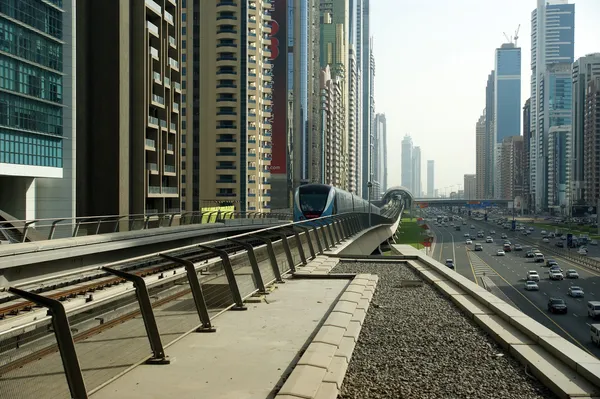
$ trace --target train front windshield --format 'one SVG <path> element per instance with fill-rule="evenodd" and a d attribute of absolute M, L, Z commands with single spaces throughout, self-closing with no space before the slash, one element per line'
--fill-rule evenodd
<path fill-rule="evenodd" d="M 330 187 L 302 186 L 299 191 L 299 202 L 301 211 L 307 219 L 320 217 L 325 208 L 329 194 Z"/>

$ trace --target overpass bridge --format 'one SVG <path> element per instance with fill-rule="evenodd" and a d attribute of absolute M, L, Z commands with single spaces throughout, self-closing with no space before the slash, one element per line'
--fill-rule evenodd
<path fill-rule="evenodd" d="M 370 256 L 382 244 L 394 239 L 403 205 L 383 216 L 372 215 L 372 226 L 366 214 L 347 214 L 313 221 L 270 226 L 240 234 L 111 262 L 96 268 L 95 275 L 84 274 L 58 284 L 12 286 L 0 295 L 0 388 L 4 398 L 161 398 L 230 397 L 291 399 L 296 398 L 336 398 L 340 390 L 346 397 L 368 399 L 375 392 L 416 397 L 422 388 L 435 397 L 446 397 L 450 386 L 454 396 L 539 398 L 548 397 L 594 397 L 600 393 L 600 361 L 491 294 L 413 247 L 391 244 L 394 256 Z M 459 379 L 447 370 L 464 370 Z"/>
<path fill-rule="evenodd" d="M 514 202 L 513 200 L 491 199 L 476 199 L 472 200 L 460 199 L 438 198 L 414 198 L 414 205 L 419 208 L 438 207 L 442 207 L 463 206 L 474 209 L 483 209 L 493 207 L 507 207 Z"/>

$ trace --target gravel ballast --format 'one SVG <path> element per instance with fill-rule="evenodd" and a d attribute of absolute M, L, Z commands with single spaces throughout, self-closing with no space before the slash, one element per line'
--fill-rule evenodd
<path fill-rule="evenodd" d="M 379 282 L 353 354 L 338 399 L 427 398 L 498 398 L 506 399 L 556 398 L 552 392 L 528 374 L 520 363 L 505 352 L 485 331 L 480 328 L 449 300 L 445 298 L 433 287 L 424 281 L 421 287 L 400 287 L 402 280 L 421 280 L 409 266 L 402 264 L 341 263 L 333 269 L 333 273 L 370 273 L 379 275 Z"/>

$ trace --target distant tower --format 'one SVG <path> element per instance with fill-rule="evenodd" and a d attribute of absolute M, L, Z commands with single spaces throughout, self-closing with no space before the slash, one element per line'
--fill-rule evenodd
<path fill-rule="evenodd" d="M 413 147 L 412 138 L 407 134 L 402 141 L 401 148 L 401 185 L 406 188 L 412 191 L 413 187 L 412 180 L 413 173 L 412 171 L 413 161 L 412 163 Z M 413 195 L 417 195 L 414 192 Z"/>

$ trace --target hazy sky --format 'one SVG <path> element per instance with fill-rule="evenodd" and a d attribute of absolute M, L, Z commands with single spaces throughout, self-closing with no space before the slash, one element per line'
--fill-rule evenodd
<path fill-rule="evenodd" d="M 426 160 L 435 159 L 435 186 L 442 193 L 445 187 L 463 185 L 463 174 L 475 173 L 475 125 L 485 106 L 485 88 L 488 74 L 494 68 L 494 50 L 506 41 L 503 32 L 512 36 L 520 23 L 518 46 L 522 48 L 522 104 L 529 98 L 530 86 L 531 13 L 538 3 L 533 0 L 371 0 L 371 33 L 374 37 L 376 113 L 386 113 L 388 138 L 388 185 L 400 185 L 401 160 L 400 155 L 401 141 L 406 133 L 412 136 L 414 145 L 422 147 L 422 188 L 426 191 Z M 575 58 L 594 52 L 600 52 L 600 0 L 571 0 L 575 5 Z"/>

